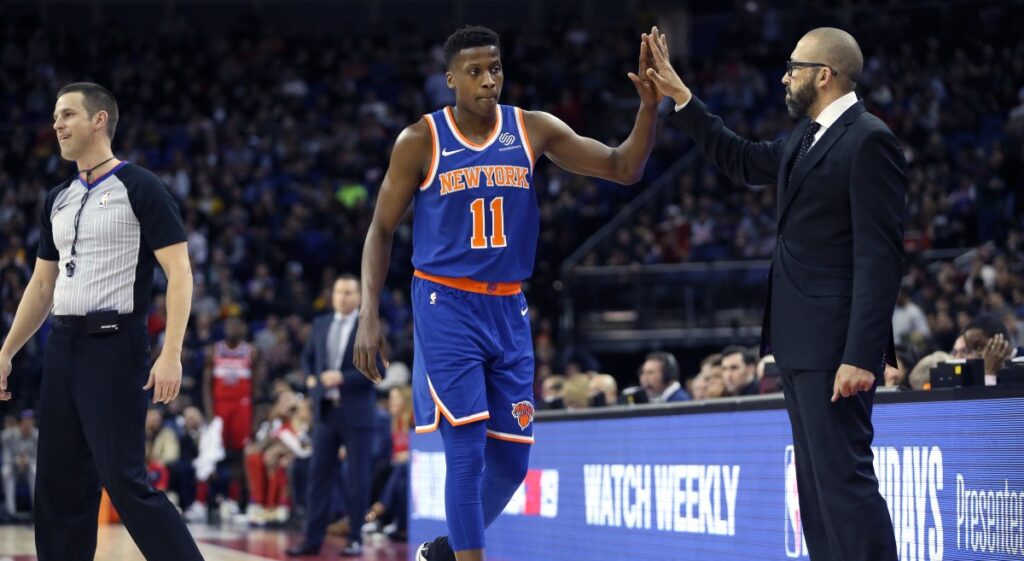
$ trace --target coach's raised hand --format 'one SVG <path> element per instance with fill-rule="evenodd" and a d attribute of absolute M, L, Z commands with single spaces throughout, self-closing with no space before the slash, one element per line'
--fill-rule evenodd
<path fill-rule="evenodd" d="M 640 49 L 638 70 L 637 73 L 630 72 L 627 74 L 629 78 L 633 83 L 640 97 L 642 105 L 656 106 L 661 97 L 651 78 L 648 75 L 648 71 L 651 67 L 651 58 L 648 45 L 646 40 L 647 34 L 642 34 Z"/>
<path fill-rule="evenodd" d="M 673 68 L 670 62 L 666 35 L 660 33 L 656 26 L 652 27 L 651 34 L 644 34 L 643 39 L 647 46 L 647 50 L 650 54 L 650 61 L 651 67 L 646 70 L 646 74 L 657 89 L 660 95 L 672 97 L 677 105 L 684 104 L 688 102 L 692 96 L 691 92 Z"/>

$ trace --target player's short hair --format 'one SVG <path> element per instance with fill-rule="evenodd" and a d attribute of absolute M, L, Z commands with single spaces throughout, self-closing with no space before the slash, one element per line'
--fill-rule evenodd
<path fill-rule="evenodd" d="M 57 94 L 57 98 L 69 93 L 83 93 L 83 104 L 90 119 L 99 111 L 105 111 L 108 115 L 106 129 L 109 139 L 113 141 L 119 116 L 118 105 L 114 95 L 107 89 L 99 84 L 88 82 L 76 82 L 65 85 Z"/>
<path fill-rule="evenodd" d="M 500 38 L 498 34 L 489 28 L 482 26 L 471 26 L 467 25 L 458 29 L 448 37 L 444 45 L 444 58 L 446 67 L 450 67 L 451 61 L 457 54 L 463 50 L 476 47 L 489 46 L 494 46 L 500 50 Z"/>

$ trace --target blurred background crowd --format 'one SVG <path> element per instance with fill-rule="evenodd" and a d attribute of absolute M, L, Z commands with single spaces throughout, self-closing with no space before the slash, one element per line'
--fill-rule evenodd
<path fill-rule="evenodd" d="M 111 13 L 94 14 L 104 32 L 84 34 L 61 18 L 17 4 L 0 9 L 0 131 L 0 332 L 7 331 L 33 267 L 45 192 L 75 171 L 60 158 L 50 125 L 55 92 L 66 82 L 87 79 L 106 85 L 117 95 L 122 113 L 114 153 L 161 175 L 182 208 L 196 285 L 183 359 L 182 395 L 168 407 L 151 410 L 147 430 L 153 484 L 170 491 L 192 520 L 243 516 L 251 524 L 295 522 L 301 515 L 309 447 L 308 368 L 301 359 L 314 316 L 333 313 L 331 291 L 339 275 L 358 274 L 362 242 L 397 132 L 426 113 L 454 101 L 445 84 L 440 46 L 450 29 L 369 27 L 358 33 L 301 32 L 254 9 L 236 6 L 219 33 L 193 23 L 192 16 L 171 11 L 143 31 Z M 685 13 L 659 13 L 657 3 L 632 2 L 629 19 L 594 8 L 583 17 L 544 12 L 545 26 L 493 24 L 501 34 L 506 81 L 501 102 L 556 114 L 580 133 L 612 144 L 629 134 L 638 101 L 625 73 L 635 67 L 639 33 L 655 22 L 669 33 L 680 69 L 695 92 L 739 134 L 768 141 L 789 131 L 780 79 L 792 45 L 803 31 L 826 22 L 853 29 L 867 57 L 858 95 L 900 138 L 909 166 L 907 233 L 908 267 L 893 323 L 901 368 L 886 373 L 886 385 L 924 389 L 927 368 L 947 356 L 982 358 L 992 371 L 1017 353 L 1024 302 L 1024 43 L 1020 30 L 1021 5 L 1013 2 L 852 2 L 834 9 L 809 2 L 802 11 L 781 12 L 757 2 L 693 3 Z M 775 187 L 734 184 L 701 159 L 673 174 L 666 173 L 693 145 L 664 118 L 644 180 L 631 188 L 573 176 L 544 161 L 534 173 L 542 223 L 535 278 L 526 284 L 536 339 L 538 407 L 578 409 L 616 404 L 712 399 L 777 391 L 777 369 L 744 339 L 699 349 L 650 340 L 646 350 L 607 361 L 599 349 L 578 344 L 561 330 L 563 262 L 640 193 L 662 180 L 663 204 L 640 207 L 629 220 L 578 256 L 580 267 L 633 266 L 766 259 L 774 249 Z M 373 505 L 369 513 L 346 513 L 339 497 L 336 533 L 355 523 L 400 540 L 404 531 L 402 497 L 391 489 L 408 459 L 409 375 L 413 353 L 409 286 L 412 226 L 407 222 L 398 230 L 382 309 L 393 361 L 380 392 Z M 4 488 L 7 514 L 30 510 L 35 408 L 47 326 L 16 356 L 12 402 L 1 405 Z M 203 389 L 213 346 L 228 337 L 249 342 L 256 351 L 255 415 L 248 445 L 230 459 Z M 148 323 L 158 353 L 165 319 L 162 277 L 158 279 Z M 997 351 L 988 341 L 1000 335 L 1008 343 Z"/>

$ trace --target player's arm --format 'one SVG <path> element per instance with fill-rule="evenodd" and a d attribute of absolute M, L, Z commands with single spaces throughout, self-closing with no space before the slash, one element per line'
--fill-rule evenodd
<path fill-rule="evenodd" d="M 647 73 L 651 58 L 648 53 L 649 47 L 645 41 L 640 42 L 638 72 L 628 74 L 636 89 L 641 102 L 632 131 L 625 141 L 613 148 L 593 139 L 579 136 L 565 123 L 549 113 L 524 111 L 523 116 L 529 138 L 535 143 L 532 147 L 536 154 L 544 154 L 560 167 L 576 174 L 602 178 L 626 185 L 636 183 L 642 176 L 654 142 L 657 119 L 657 104 L 661 97 Z"/>
<path fill-rule="evenodd" d="M 52 308 L 56 281 L 58 273 L 58 262 L 37 258 L 32 276 L 24 291 L 12 324 L 11 329 L 0 350 L 0 400 L 7 400 L 11 397 L 7 390 L 7 379 L 11 371 L 13 357 L 40 327 Z"/>
<path fill-rule="evenodd" d="M 379 314 L 379 299 L 388 272 L 394 233 L 425 176 L 432 157 L 433 142 L 429 127 L 425 120 L 421 120 L 400 133 L 394 145 L 388 170 L 382 183 L 364 245 L 362 261 L 362 301 L 354 353 L 354 364 L 365 376 L 375 383 L 381 380 L 376 358 L 379 352 L 386 366 L 386 353 Z"/>

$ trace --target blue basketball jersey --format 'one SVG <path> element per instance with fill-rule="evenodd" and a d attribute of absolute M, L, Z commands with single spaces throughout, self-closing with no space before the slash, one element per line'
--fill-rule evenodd
<path fill-rule="evenodd" d="M 539 232 L 539 212 L 532 177 L 534 156 L 527 137 L 521 109 L 499 104 L 496 127 L 482 145 L 474 144 L 460 133 L 455 123 L 453 111 L 448 107 L 425 116 L 433 138 L 432 162 L 429 171 L 414 200 L 414 221 L 413 264 L 416 269 L 433 275 L 491 282 L 514 282 L 527 279 L 532 275 Z"/>

